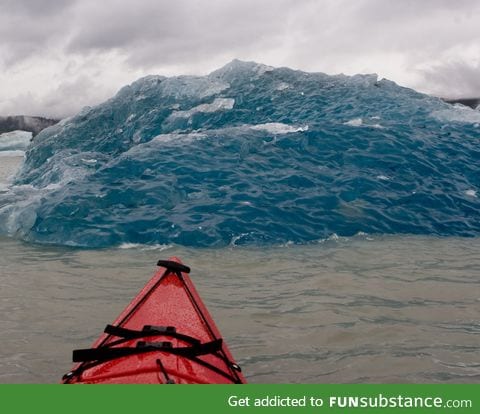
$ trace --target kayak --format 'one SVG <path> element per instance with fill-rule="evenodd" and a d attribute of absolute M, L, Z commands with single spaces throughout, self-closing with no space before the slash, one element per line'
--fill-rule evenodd
<path fill-rule="evenodd" d="M 80 383 L 98 384 L 103 383 L 161 383 L 165 384 L 186 383 L 194 384 L 215 383 L 246 383 L 241 370 L 234 360 L 227 346 L 207 309 L 196 290 L 189 276 L 190 268 L 182 264 L 180 260 L 174 257 L 167 260 L 161 260 L 157 263 L 160 268 L 153 277 L 111 325 L 107 325 L 104 332 L 95 342 L 92 348 L 73 350 L 73 369 L 63 376 L 62 382 L 67 384 Z"/>

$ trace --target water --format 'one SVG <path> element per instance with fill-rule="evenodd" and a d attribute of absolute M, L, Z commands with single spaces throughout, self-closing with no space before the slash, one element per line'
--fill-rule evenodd
<path fill-rule="evenodd" d="M 0 238 L 0 303 L 2 342 L 0 353 L 0 382 L 41 383 L 57 382 L 70 368 L 71 349 L 89 346 L 107 324 L 111 322 L 152 274 L 157 259 L 178 255 L 193 268 L 192 278 L 249 381 L 257 383 L 430 382 L 476 382 L 480 380 L 480 366 L 478 355 L 480 296 L 479 281 L 480 239 L 389 236 L 370 239 L 332 240 L 316 245 L 261 249 L 241 248 L 205 249 L 170 248 L 165 251 L 137 249 L 83 250 L 26 244 L 12 239 Z"/>
<path fill-rule="evenodd" d="M 157 259 L 177 255 L 193 268 L 192 278 L 249 381 L 270 383 L 387 382 L 479 382 L 480 362 L 478 358 L 480 294 L 479 112 L 447 104 L 372 76 L 332 77 L 236 61 L 206 77 L 147 77 L 121 90 L 116 97 L 40 133 L 23 156 L 26 140 L 5 144 L 0 153 L 0 327 L 0 382 L 57 382 L 70 367 L 71 349 L 88 347 L 153 274 Z M 24 160 L 22 169 L 12 176 Z"/>

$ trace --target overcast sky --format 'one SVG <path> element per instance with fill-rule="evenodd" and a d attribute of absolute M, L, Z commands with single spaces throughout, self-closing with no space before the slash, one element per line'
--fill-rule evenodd
<path fill-rule="evenodd" d="M 480 0 L 173 0 L 0 0 L 0 115 L 23 114 L 62 117 L 74 113 L 86 105 L 94 105 L 113 95 L 120 87 L 148 74 L 176 75 L 181 74 L 205 74 L 236 58 L 309 71 L 318 71 L 334 74 L 374 73 L 421 91 L 447 97 L 461 97 L 480 96 Z"/>

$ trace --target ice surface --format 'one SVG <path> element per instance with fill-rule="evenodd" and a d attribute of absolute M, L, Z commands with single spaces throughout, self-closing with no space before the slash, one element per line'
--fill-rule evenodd
<path fill-rule="evenodd" d="M 0 231 L 31 241 L 90 247 L 139 244 L 159 245 L 220 246 L 247 244 L 275 244 L 306 243 L 336 235 L 344 238 L 360 233 L 395 233 L 476 236 L 480 235 L 480 207 L 476 191 L 479 187 L 478 111 L 461 109 L 372 75 L 336 76 L 270 67 L 252 62 L 235 61 L 204 77 L 185 76 L 171 77 L 149 76 L 124 87 L 111 99 L 41 132 L 27 149 L 25 163 L 13 186 L 0 194 Z"/>
<path fill-rule="evenodd" d="M 0 156 L 2 151 L 24 151 L 30 144 L 32 137 L 32 133 L 25 131 L 13 131 L 1 134 L 0 135 Z"/>
<path fill-rule="evenodd" d="M 179 111 L 173 112 L 170 116 L 174 118 L 177 117 L 186 118 L 190 117 L 196 113 L 210 113 L 223 110 L 229 110 L 233 108 L 235 100 L 230 98 L 217 98 L 211 103 L 205 103 L 194 107 L 188 110 L 183 111 Z"/>

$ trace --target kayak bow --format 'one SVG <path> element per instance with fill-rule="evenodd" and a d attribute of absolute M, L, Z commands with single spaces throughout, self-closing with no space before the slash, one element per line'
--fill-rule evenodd
<path fill-rule="evenodd" d="M 235 363 L 213 320 L 188 275 L 191 270 L 176 257 L 166 261 L 161 260 L 157 263 L 160 268 L 153 277 L 119 316 L 112 325 L 107 325 L 104 332 L 93 345 L 92 348 L 73 351 L 73 361 L 76 362 L 72 370 L 63 376 L 62 383 L 241 383 L 245 383 L 240 367 Z"/>

